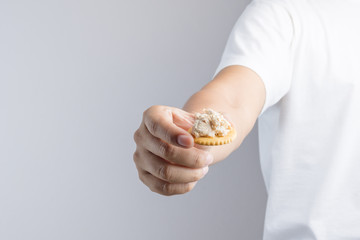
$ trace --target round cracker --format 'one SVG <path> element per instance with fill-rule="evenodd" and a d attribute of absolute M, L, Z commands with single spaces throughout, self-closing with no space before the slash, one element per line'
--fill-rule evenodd
<path fill-rule="evenodd" d="M 210 146 L 222 145 L 230 143 L 236 138 L 237 134 L 235 128 L 232 128 L 229 133 L 225 136 L 221 137 L 199 137 L 197 138 L 193 136 L 194 137 L 194 141 L 196 144 Z M 192 133 L 192 128 L 191 128 L 187 131 L 190 133 Z"/>

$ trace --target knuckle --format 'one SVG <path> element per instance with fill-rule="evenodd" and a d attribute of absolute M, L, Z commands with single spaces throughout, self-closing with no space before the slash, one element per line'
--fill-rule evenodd
<path fill-rule="evenodd" d="M 142 118 L 143 120 L 147 117 L 149 109 L 148 109 L 144 111 L 142 115 Z"/>
<path fill-rule="evenodd" d="M 161 111 L 162 110 L 164 106 L 160 105 L 154 105 L 149 108 L 151 111 L 156 111 L 154 112 Z"/>
<path fill-rule="evenodd" d="M 159 123 L 153 119 L 149 119 L 146 126 L 147 126 L 149 132 L 153 135 L 157 135 L 159 130 Z"/>
<path fill-rule="evenodd" d="M 173 195 L 173 193 L 171 191 L 170 183 L 164 183 L 162 184 L 161 185 L 161 191 L 163 195 L 168 196 Z"/>
<path fill-rule="evenodd" d="M 161 195 L 161 191 L 159 191 L 159 188 L 157 183 L 153 183 L 149 184 L 144 184 L 147 185 L 150 190 L 155 193 L 160 193 Z"/>
<path fill-rule="evenodd" d="M 159 193 L 159 191 L 157 191 L 157 189 L 151 186 L 148 186 L 148 187 L 151 191 L 155 193 Z"/>
<path fill-rule="evenodd" d="M 165 136 L 163 137 L 166 139 L 164 139 L 166 142 L 171 143 L 176 145 L 177 143 L 177 137 L 170 129 L 166 129 L 164 133 Z"/>
<path fill-rule="evenodd" d="M 168 165 L 164 165 L 164 164 L 160 166 L 158 170 L 158 173 L 161 178 L 165 180 L 170 180 L 171 176 L 170 169 Z"/>
<path fill-rule="evenodd" d="M 159 151 L 162 157 L 166 158 L 166 159 L 168 158 L 172 158 L 174 154 L 174 148 L 169 144 L 165 142 L 161 142 L 159 146 Z"/>
<path fill-rule="evenodd" d="M 152 115 L 153 114 L 159 111 L 161 107 L 162 106 L 156 105 L 154 105 L 150 107 L 143 112 L 143 118 L 145 118 Z"/>
<path fill-rule="evenodd" d="M 136 150 L 133 154 L 133 159 L 135 163 L 138 161 L 139 157 L 139 152 L 137 151 Z"/>
<path fill-rule="evenodd" d="M 203 176 L 203 171 L 201 170 L 197 170 L 193 175 L 193 176 L 192 180 L 195 181 L 196 181 L 200 180 Z"/>
<path fill-rule="evenodd" d="M 148 131 L 153 135 L 161 138 L 167 141 L 168 142 L 174 139 L 173 138 L 173 137 L 170 130 L 166 128 L 166 123 L 169 121 L 164 113 L 166 112 L 166 108 L 163 107 L 165 106 L 156 105 L 151 107 L 144 113 L 144 119 L 145 125 Z"/>
<path fill-rule="evenodd" d="M 143 113 L 144 118 L 145 117 L 149 115 L 149 113 L 151 113 L 154 108 L 154 106 L 150 106 L 150 107 L 146 109 Z"/>
<path fill-rule="evenodd" d="M 149 132 L 154 135 L 155 134 L 156 134 L 159 128 L 159 125 L 157 120 L 156 120 L 159 114 L 156 114 L 156 106 L 153 106 L 149 108 L 143 113 L 143 117 L 145 124 L 145 125 Z"/>
<path fill-rule="evenodd" d="M 185 185 L 184 188 L 184 193 L 190 192 L 194 187 L 194 185 L 189 183 Z"/>
<path fill-rule="evenodd" d="M 203 164 L 203 158 L 202 154 L 198 153 L 200 152 L 195 152 L 193 159 L 194 160 L 192 164 L 193 164 L 193 167 L 201 167 Z"/>
<path fill-rule="evenodd" d="M 142 139 L 142 135 L 139 129 L 137 130 L 136 130 L 133 136 L 133 138 L 136 144 L 137 143 L 138 144 L 141 140 Z"/>
<path fill-rule="evenodd" d="M 194 167 L 197 168 L 201 168 L 205 167 L 209 165 L 207 162 L 208 154 L 206 152 L 200 151 L 196 151 L 195 155 L 194 156 Z"/>
<path fill-rule="evenodd" d="M 170 133 L 169 129 L 165 129 L 164 134 L 164 140 L 167 142 L 173 142 L 173 138 L 171 132 Z"/>

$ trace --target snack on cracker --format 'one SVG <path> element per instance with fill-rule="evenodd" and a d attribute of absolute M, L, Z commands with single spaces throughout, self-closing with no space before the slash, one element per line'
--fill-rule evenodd
<path fill-rule="evenodd" d="M 195 122 L 193 126 L 189 131 L 193 136 L 195 143 L 203 145 L 219 145 L 226 144 L 231 142 L 235 139 L 236 135 L 235 129 L 231 125 L 223 116 L 223 115 L 211 109 L 203 109 L 203 113 L 195 113 Z"/>

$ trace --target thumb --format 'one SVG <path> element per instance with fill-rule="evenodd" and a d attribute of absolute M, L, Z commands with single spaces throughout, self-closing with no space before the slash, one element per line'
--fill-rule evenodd
<path fill-rule="evenodd" d="M 194 114 L 189 113 L 180 109 L 174 109 L 172 113 L 173 121 L 174 124 L 179 127 L 187 131 L 193 126 L 194 122 Z M 185 147 L 191 147 L 194 145 L 194 141 L 192 136 L 191 134 L 187 132 L 187 134 L 180 134 L 177 138 L 177 143 Z"/>

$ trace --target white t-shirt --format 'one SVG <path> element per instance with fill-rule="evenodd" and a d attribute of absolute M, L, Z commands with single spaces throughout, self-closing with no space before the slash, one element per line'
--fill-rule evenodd
<path fill-rule="evenodd" d="M 250 3 L 237 22 L 230 36 L 219 67 L 216 72 L 230 65 L 243 65 L 255 71 L 263 80 L 266 90 L 266 102 L 259 119 L 259 136 L 261 167 L 268 194 L 264 233 L 264 240 L 360 240 L 360 0 L 256 0 Z"/>

